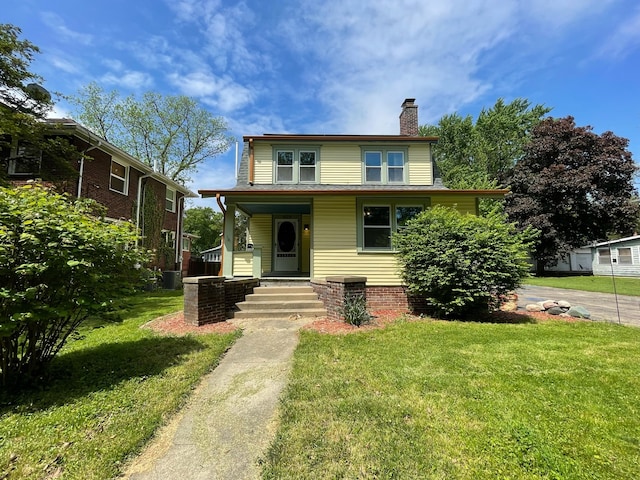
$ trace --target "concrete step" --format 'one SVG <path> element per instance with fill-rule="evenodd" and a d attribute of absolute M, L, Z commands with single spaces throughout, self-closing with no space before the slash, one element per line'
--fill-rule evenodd
<path fill-rule="evenodd" d="M 267 301 L 248 301 L 237 303 L 236 305 L 241 311 L 250 310 L 254 311 L 257 310 L 288 310 L 294 312 L 301 309 L 321 309 L 325 307 L 322 302 L 318 300 L 290 300 L 286 301 L 278 300 L 271 300 Z"/>
<path fill-rule="evenodd" d="M 317 300 L 318 298 L 317 294 L 313 292 L 305 293 L 294 293 L 289 292 L 285 293 L 260 293 L 248 294 L 246 297 L 246 301 L 254 302 L 269 301 L 296 301 Z"/>
<path fill-rule="evenodd" d="M 321 309 L 306 308 L 304 309 L 300 309 L 293 311 L 279 309 L 275 310 L 266 309 L 262 310 L 243 310 L 234 312 L 234 318 L 242 319 L 261 318 L 283 319 L 302 318 L 321 318 L 326 317 L 326 309 Z"/>
<path fill-rule="evenodd" d="M 253 288 L 254 294 L 285 294 L 287 295 L 297 293 L 314 293 L 312 287 L 308 286 L 293 286 L 289 287 L 285 286 L 274 287 L 270 286 L 266 287 L 264 286 Z"/>

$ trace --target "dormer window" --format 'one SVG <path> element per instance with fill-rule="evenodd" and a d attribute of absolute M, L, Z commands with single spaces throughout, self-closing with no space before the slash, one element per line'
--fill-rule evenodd
<path fill-rule="evenodd" d="M 295 147 L 286 148 L 277 148 L 274 153 L 274 179 L 275 183 L 290 183 L 294 184 L 305 183 L 318 183 L 318 164 L 319 150 L 315 148 L 303 147 L 305 148 Z"/>
<path fill-rule="evenodd" d="M 402 184 L 407 183 L 406 176 L 405 159 L 407 155 L 406 149 L 388 148 L 373 149 L 363 148 L 363 177 L 364 183 L 383 184 Z"/>

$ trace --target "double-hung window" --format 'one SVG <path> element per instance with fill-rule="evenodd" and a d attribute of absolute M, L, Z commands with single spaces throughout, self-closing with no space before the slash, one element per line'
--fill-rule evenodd
<path fill-rule="evenodd" d="M 625 247 L 623 248 L 619 248 L 617 249 L 618 253 L 618 263 L 621 265 L 633 265 L 632 252 L 630 247 Z"/>
<path fill-rule="evenodd" d="M 603 265 L 610 265 L 611 263 L 611 256 L 609 248 L 599 248 L 598 251 L 598 264 Z"/>
<path fill-rule="evenodd" d="M 165 209 L 170 212 L 175 212 L 176 191 L 168 187 L 166 187 L 166 196 Z"/>
<path fill-rule="evenodd" d="M 275 149 L 274 156 L 274 179 L 275 183 L 318 183 L 318 149 L 314 148 L 286 147 Z"/>
<path fill-rule="evenodd" d="M 6 135 L 1 139 L 6 142 L 3 147 L 0 153 L 0 158 L 4 159 L 8 159 L 8 173 L 11 175 L 35 175 L 40 173 L 42 157 L 42 153 L 39 149 L 35 148 L 27 143 L 22 141 L 10 144 L 11 137 Z"/>
<path fill-rule="evenodd" d="M 128 167 L 125 165 L 120 163 L 113 160 L 111 161 L 110 180 L 110 189 L 119 193 L 127 195 Z"/>
<path fill-rule="evenodd" d="M 429 199 L 418 199 L 389 202 L 371 199 L 358 199 L 358 206 L 358 251 L 392 251 L 392 233 L 404 227 L 408 221 L 422 212 L 430 204 Z"/>
<path fill-rule="evenodd" d="M 363 148 L 363 175 L 364 183 L 393 184 L 402 184 L 406 183 L 407 174 L 405 165 L 407 153 L 406 149 L 390 148 Z"/>

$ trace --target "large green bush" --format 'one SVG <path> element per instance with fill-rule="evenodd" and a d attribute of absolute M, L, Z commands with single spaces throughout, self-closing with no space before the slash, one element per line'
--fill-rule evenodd
<path fill-rule="evenodd" d="M 74 200 L 42 186 L 34 184 L 18 188 L 0 188 L 0 372 L 3 386 L 35 378 L 61 348 L 69 337 L 88 316 L 108 308 L 111 301 L 140 278 L 141 264 L 147 259 L 135 247 L 137 234 L 134 226 L 128 222 L 109 222 L 100 216 L 100 207 L 94 201 Z"/>
<path fill-rule="evenodd" d="M 529 268 L 527 252 L 533 235 L 530 229 L 519 234 L 514 225 L 505 221 L 504 215 L 496 213 L 483 217 L 460 213 L 454 209 L 436 205 L 407 223 L 406 227 L 394 234 L 393 241 L 398 253 L 402 277 L 411 294 L 426 299 L 437 316 L 464 318 L 474 313 L 483 314 L 497 308 L 506 294 L 519 286 L 528 273 Z"/>

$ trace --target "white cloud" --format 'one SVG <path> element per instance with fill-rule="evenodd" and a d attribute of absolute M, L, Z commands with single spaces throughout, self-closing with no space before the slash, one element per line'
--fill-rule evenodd
<path fill-rule="evenodd" d="M 53 29 L 57 36 L 73 42 L 79 43 L 83 45 L 91 45 L 93 42 L 93 37 L 92 35 L 74 31 L 67 27 L 61 16 L 51 12 L 42 12 L 41 17 L 44 23 L 52 29 Z"/>
<path fill-rule="evenodd" d="M 177 73 L 173 73 L 168 76 L 170 83 L 179 88 L 182 93 L 188 96 L 199 98 L 202 102 L 219 110 L 223 113 L 235 111 L 248 105 L 253 100 L 253 93 L 247 88 L 235 82 L 229 77 L 219 77 L 210 73 L 202 72 L 193 72 L 185 75 L 181 75 Z"/>
<path fill-rule="evenodd" d="M 78 74 L 82 71 L 77 62 L 77 61 L 69 59 L 57 54 L 49 53 L 47 57 L 47 61 L 57 70 L 72 74 Z"/>
<path fill-rule="evenodd" d="M 625 21 L 619 25 L 603 43 L 596 55 L 606 57 L 612 57 L 616 59 L 624 58 L 632 52 L 640 47 L 640 8 L 636 8 L 635 12 L 627 17 Z"/>
<path fill-rule="evenodd" d="M 128 70 L 127 71 L 112 73 L 111 72 L 106 74 L 101 77 L 100 81 L 108 85 L 115 85 L 115 86 L 131 90 L 137 91 L 150 88 L 153 84 L 153 78 L 148 73 Z"/>

